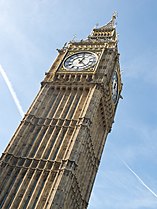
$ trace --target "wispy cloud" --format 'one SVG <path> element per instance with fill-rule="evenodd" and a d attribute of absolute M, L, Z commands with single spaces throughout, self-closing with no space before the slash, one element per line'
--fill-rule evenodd
<path fill-rule="evenodd" d="M 141 79 L 145 81 L 145 82 L 151 84 L 149 83 L 156 85 L 157 81 L 157 73 L 156 69 L 157 59 L 157 53 L 156 49 L 151 49 L 138 55 L 137 53 L 135 58 L 134 56 L 129 63 L 128 61 L 126 65 L 124 62 L 124 65 L 122 67 L 123 74 L 123 78 Z"/>
<path fill-rule="evenodd" d="M 150 193 L 151 191 L 151 194 L 157 198 L 157 194 L 149 187 L 148 187 L 144 181 L 134 172 L 126 162 L 122 160 L 123 163 L 131 172 L 138 180 Z"/>
<path fill-rule="evenodd" d="M 130 173 L 125 169 L 117 170 L 119 169 L 109 170 L 107 172 L 106 168 L 105 171 L 98 175 L 100 180 L 101 178 L 101 182 L 97 182 L 94 188 L 91 199 L 90 204 L 90 209 L 98 209 L 96 208 L 102 209 L 106 208 L 117 209 L 127 208 L 128 209 L 140 209 L 147 208 L 156 209 L 157 200 L 154 197 L 149 191 L 148 189 L 146 190 L 142 185 L 137 183 L 135 177 L 134 179 L 134 175 L 131 179 Z"/>
<path fill-rule="evenodd" d="M 19 112 L 22 118 L 24 116 L 24 112 L 20 103 L 15 92 L 9 79 L 8 78 L 7 74 L 6 73 L 2 67 L 0 64 L 0 72 L 9 90 L 12 97 Z"/>

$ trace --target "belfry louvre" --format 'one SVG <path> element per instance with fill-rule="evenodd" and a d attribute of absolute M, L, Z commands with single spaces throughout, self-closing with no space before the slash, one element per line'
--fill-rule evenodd
<path fill-rule="evenodd" d="M 71 41 L 58 51 L 59 53 L 53 64 L 43 80 L 40 90 L 16 131 L 0 159 L 0 208 L 7 209 L 87 209 L 88 203 L 107 136 L 111 129 L 122 86 L 121 81 L 116 29 L 114 24 L 115 16 L 113 15 L 112 20 L 104 26 L 93 29 L 91 34 L 85 40 L 77 41 Z"/>

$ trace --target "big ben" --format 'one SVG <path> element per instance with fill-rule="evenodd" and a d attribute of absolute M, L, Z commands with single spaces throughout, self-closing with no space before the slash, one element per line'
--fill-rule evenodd
<path fill-rule="evenodd" d="M 115 25 L 115 15 L 113 15 L 111 21 L 102 27 L 94 28 L 91 33 L 87 38 L 80 41 L 71 41 L 58 51 L 58 55 L 41 84 L 41 88 L 2 155 L 0 159 L 0 208 L 5 209 L 86 209 L 88 204 L 94 181 L 96 175 L 107 136 L 111 130 L 122 87 L 120 72 L 119 57 L 117 42 L 117 35 Z"/>

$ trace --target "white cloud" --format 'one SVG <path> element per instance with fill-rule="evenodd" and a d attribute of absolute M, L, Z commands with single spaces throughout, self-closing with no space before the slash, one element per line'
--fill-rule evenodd
<path fill-rule="evenodd" d="M 122 169 L 122 167 L 119 171 L 119 169 L 113 170 L 107 170 L 98 175 L 100 176 L 99 177 L 100 183 L 98 181 L 95 187 L 91 198 L 90 205 L 90 209 L 102 209 L 106 208 L 115 209 L 120 209 L 124 208 L 131 209 L 139 209 L 148 208 L 155 209 L 156 207 L 157 202 L 156 198 L 151 195 L 148 190 L 147 190 L 138 182 L 136 178 L 130 174 L 127 169 Z"/>
<path fill-rule="evenodd" d="M 20 103 L 19 99 L 18 99 L 16 94 L 9 79 L 8 80 L 8 76 L 7 76 L 5 71 L 4 70 L 0 64 L 0 72 L 9 90 L 13 99 L 18 110 L 22 118 L 24 116 L 24 112 Z"/>

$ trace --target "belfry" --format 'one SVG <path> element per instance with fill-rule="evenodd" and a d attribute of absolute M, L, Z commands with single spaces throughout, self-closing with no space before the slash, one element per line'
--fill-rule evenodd
<path fill-rule="evenodd" d="M 112 20 L 104 26 L 93 29 L 91 34 L 87 38 L 80 41 L 71 41 L 65 45 L 62 49 L 58 50 L 59 54 L 49 70 L 41 84 L 41 88 L 20 124 L 0 159 L 0 208 L 5 209 L 87 209 L 89 199 L 105 143 L 107 136 L 111 129 L 120 95 L 122 87 L 120 72 L 118 47 L 117 46 L 117 37 L 115 25 L 115 15 L 113 15 Z"/>

